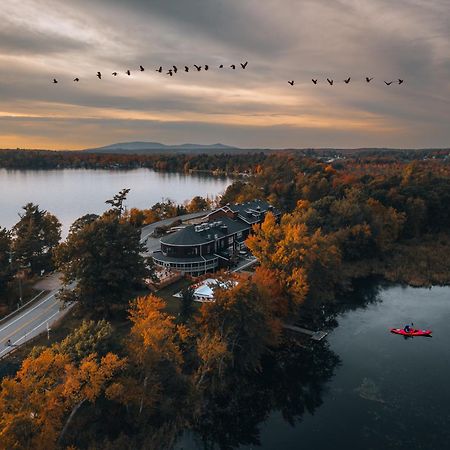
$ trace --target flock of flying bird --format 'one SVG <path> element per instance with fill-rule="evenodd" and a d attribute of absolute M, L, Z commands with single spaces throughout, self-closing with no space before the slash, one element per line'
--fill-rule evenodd
<path fill-rule="evenodd" d="M 166 75 L 173 76 L 178 72 L 183 70 L 183 68 L 179 69 L 177 66 L 173 65 L 170 69 L 165 69 L 161 66 L 154 70 L 161 74 L 167 70 Z M 194 63 L 193 68 L 188 66 L 184 66 L 184 72 L 188 72 L 191 70 L 195 70 L 199 73 L 202 69 L 207 72 L 211 67 L 208 65 L 195 65 Z M 236 70 L 239 66 L 243 69 L 247 69 L 248 61 L 244 63 L 236 64 L 232 64 L 228 67 L 232 69 L 232 70 Z M 335 83 L 334 79 L 326 78 L 326 80 L 330 86 L 333 86 Z M 349 84 L 351 80 L 351 76 L 343 80 L 344 84 Z M 372 77 L 365 77 L 366 83 L 370 83 L 374 78 Z M 404 83 L 404 79 L 398 79 L 395 83 L 400 85 Z M 96 75 L 101 81 L 103 75 L 99 70 Z M 385 85 L 389 86 L 395 82 L 393 81 L 384 81 Z M 295 86 L 295 80 L 289 80 L 288 85 Z M 311 80 L 314 85 L 318 84 L 319 80 L 314 78 Z M 144 72 L 145 68 L 140 64 L 139 69 L 140 72 Z M 131 70 L 127 69 L 125 72 L 126 75 L 131 76 Z M 111 75 L 115 77 L 120 74 L 114 70 Z M 75 82 L 79 82 L 81 78 L 77 77 L 72 80 Z M 224 65 L 222 63 L 217 67 L 220 69 L 224 69 Z M 53 78 L 53 83 L 56 84 L 59 82 L 56 78 Z"/>
<path fill-rule="evenodd" d="M 161 66 L 155 70 L 156 72 L 163 73 L 163 71 L 167 70 L 166 74 L 172 77 L 179 71 L 183 71 L 177 67 L 178 66 L 173 65 L 170 69 L 165 69 Z M 193 64 L 193 69 L 188 66 L 184 66 L 184 72 L 189 72 L 191 69 L 199 72 L 203 69 L 204 71 L 208 71 L 211 67 L 208 65 L 197 65 Z M 240 63 L 240 67 L 243 69 L 247 69 L 248 61 L 244 63 Z M 229 67 L 234 70 L 239 66 L 235 64 L 231 64 Z M 100 79 L 102 79 L 103 75 L 99 70 L 96 75 Z M 139 69 L 140 72 L 144 72 L 145 68 L 140 64 Z M 131 70 L 127 69 L 125 72 L 126 75 L 131 76 Z M 120 74 L 114 70 L 111 75 L 115 77 Z M 77 77 L 72 80 L 75 82 L 79 82 L 81 78 Z M 53 83 L 56 84 L 59 82 L 56 78 L 53 78 Z M 224 69 L 224 64 L 219 65 L 219 69 Z"/>
<path fill-rule="evenodd" d="M 335 82 L 333 79 L 327 78 L 326 77 L 326 81 L 327 81 L 329 85 L 333 86 Z M 344 84 L 349 84 L 351 80 L 351 77 L 349 77 L 343 80 Z M 365 77 L 365 82 L 370 83 L 374 78 L 372 77 Z M 385 85 L 389 86 L 395 82 L 393 81 L 384 81 Z M 317 85 L 319 80 L 317 79 L 313 79 L 311 80 L 314 85 Z M 397 79 L 399 80 L 395 83 L 401 84 L 400 85 L 404 83 L 404 79 Z M 295 82 L 294 80 L 291 80 L 287 82 L 292 86 L 294 86 Z"/>

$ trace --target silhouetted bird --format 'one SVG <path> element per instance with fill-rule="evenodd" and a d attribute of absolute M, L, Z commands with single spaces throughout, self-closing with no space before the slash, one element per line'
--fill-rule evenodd
<path fill-rule="evenodd" d="M 351 77 L 348 78 L 343 81 L 347 84 L 349 84 L 349 83 L 351 79 Z"/>
<path fill-rule="evenodd" d="M 334 81 L 334 80 L 331 79 L 331 81 L 328 77 L 327 80 L 330 85 L 333 85 Z"/>
<path fill-rule="evenodd" d="M 169 69 L 167 73 L 167 75 L 173 76 L 173 70 L 171 69 Z"/>
<path fill-rule="evenodd" d="M 159 69 L 156 69 L 157 72 L 162 73 L 162 68 L 160 65 Z"/>
<path fill-rule="evenodd" d="M 405 81 L 403 79 L 398 79 L 398 84 L 401 84 Z"/>
<path fill-rule="evenodd" d="M 57 84 L 58 82 L 59 81 L 54 78 L 53 81 L 54 84 Z"/>
<path fill-rule="evenodd" d="M 189 72 L 189 67 L 187 66 L 184 67 L 185 72 Z"/>
<path fill-rule="evenodd" d="M 393 82 L 392 81 L 388 82 L 384 81 L 384 83 L 388 86 L 390 86 Z"/>
<path fill-rule="evenodd" d="M 241 65 L 242 69 L 246 69 L 247 65 L 248 65 L 248 61 L 247 61 L 244 63 L 239 64 Z"/>
<path fill-rule="evenodd" d="M 113 76 L 117 76 L 119 74 L 117 72 L 113 72 L 112 74 Z"/>
<path fill-rule="evenodd" d="M 79 78 L 78 77 L 73 80 L 75 82 L 79 82 Z"/>
<path fill-rule="evenodd" d="M 196 71 L 201 71 L 201 66 L 198 66 L 194 64 L 194 67 L 198 70 Z"/>
<path fill-rule="evenodd" d="M 317 79 L 312 79 L 312 82 L 316 85 L 318 81 Z"/>
<path fill-rule="evenodd" d="M 365 78 L 367 83 L 370 83 L 373 79 L 373 77 L 371 78 L 367 77 Z"/>
<path fill-rule="evenodd" d="M 173 66 L 173 72 L 176 73 L 177 73 L 178 69 L 176 66 Z"/>
<path fill-rule="evenodd" d="M 294 86 L 295 83 L 293 79 L 292 81 L 288 81 L 288 83 L 292 86 Z"/>
<path fill-rule="evenodd" d="M 101 72 L 97 72 L 97 76 L 100 80 L 102 77 Z"/>
<path fill-rule="evenodd" d="M 219 67 L 221 69 L 225 66 L 222 64 L 220 64 Z"/>
<path fill-rule="evenodd" d="M 234 71 L 236 69 L 236 65 L 232 64 L 234 65 L 230 65 L 230 66 Z"/>
<path fill-rule="evenodd" d="M 143 66 L 141 64 L 140 66 L 140 71 L 144 71 L 145 70 Z"/>
<path fill-rule="evenodd" d="M 209 66 L 207 65 L 206 66 L 205 64 L 204 69 L 206 72 L 209 68 Z"/>
<path fill-rule="evenodd" d="M 129 77 L 131 74 L 130 70 L 127 70 L 126 73 Z"/>

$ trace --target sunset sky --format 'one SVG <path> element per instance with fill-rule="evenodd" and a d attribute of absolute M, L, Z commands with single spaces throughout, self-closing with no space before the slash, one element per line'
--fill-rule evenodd
<path fill-rule="evenodd" d="M 450 142 L 450 4 L 447 0 L 74 0 L 2 0 L 0 11 L 0 148 L 80 149 L 124 141 L 146 140 L 174 144 L 189 142 L 207 144 L 219 142 L 244 147 L 448 147 Z M 156 67 L 209 64 L 210 71 L 179 73 L 172 77 L 154 72 Z M 229 65 L 249 61 L 247 69 L 230 70 Z M 405 84 L 386 86 L 382 82 L 404 78 Z M 364 80 L 366 74 L 375 77 L 369 85 Z M 336 84 L 329 87 L 325 77 L 333 78 Z M 341 81 L 349 76 L 353 77 L 348 86 Z M 311 83 L 311 77 L 320 79 L 317 87 Z M 141 63 L 147 69 L 142 73 L 136 71 Z M 96 78 L 97 70 L 104 74 L 102 81 Z M 287 80 L 295 80 L 295 87 L 288 86 Z M 127 68 L 133 71 L 130 78 L 124 73 Z M 114 70 L 120 72 L 116 79 L 110 75 Z M 224 64 L 227 69 L 219 70 L 218 64 Z M 60 81 L 52 85 L 54 77 Z"/>

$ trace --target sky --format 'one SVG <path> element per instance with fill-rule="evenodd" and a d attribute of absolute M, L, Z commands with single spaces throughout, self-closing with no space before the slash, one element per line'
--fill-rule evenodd
<path fill-rule="evenodd" d="M 347 148 L 362 147 L 428 148 L 450 147 L 450 1 L 444 0 L 93 0 L 2 0 L 0 11 L 0 148 L 81 149 L 128 141 L 152 141 L 170 144 L 190 143 L 211 144 L 219 142 L 238 147 L 288 148 L 323 147 Z M 154 70 L 161 67 L 192 65 L 210 65 L 209 71 L 178 73 L 172 77 Z M 249 66 L 244 70 L 238 65 L 246 60 Z M 333 87 L 327 84 L 326 77 L 335 80 Z M 370 84 L 365 82 L 365 76 L 375 77 Z M 97 70 L 104 74 L 100 81 L 96 76 Z M 406 80 L 401 86 L 395 82 L 398 78 Z M 342 83 L 346 77 L 352 77 L 349 84 Z M 390 87 L 383 82 L 395 80 Z M 316 86 L 310 78 L 319 79 Z M 296 80 L 293 87 L 288 80 Z"/>

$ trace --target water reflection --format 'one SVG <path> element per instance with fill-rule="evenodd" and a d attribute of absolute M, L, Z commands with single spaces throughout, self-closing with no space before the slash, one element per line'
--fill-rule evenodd
<path fill-rule="evenodd" d="M 181 449 L 199 449 L 210 450 L 214 449 L 229 450 L 237 448 L 243 445 L 252 446 L 261 446 L 260 426 L 273 412 L 278 412 L 284 420 L 293 426 L 301 422 L 303 415 L 307 412 L 311 414 L 322 404 L 322 395 L 339 362 L 338 356 L 330 350 L 325 343 L 306 347 L 291 339 L 287 339 L 281 349 L 266 356 L 263 361 L 261 372 L 228 380 L 228 387 L 220 394 L 211 394 L 206 390 L 202 408 L 191 430 L 193 434 L 183 437 L 176 448 Z"/>

